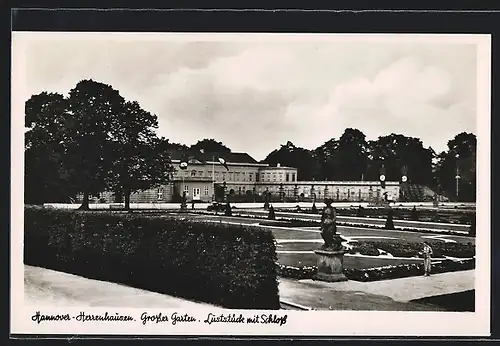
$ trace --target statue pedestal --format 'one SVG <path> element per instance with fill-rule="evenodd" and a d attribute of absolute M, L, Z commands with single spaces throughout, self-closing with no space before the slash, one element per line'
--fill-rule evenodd
<path fill-rule="evenodd" d="M 318 280 L 330 282 L 334 282 L 347 281 L 347 277 L 343 273 L 343 258 L 346 251 L 336 251 L 325 249 L 319 249 L 314 251 L 318 258 L 318 272 L 316 275 L 315 280 Z"/>

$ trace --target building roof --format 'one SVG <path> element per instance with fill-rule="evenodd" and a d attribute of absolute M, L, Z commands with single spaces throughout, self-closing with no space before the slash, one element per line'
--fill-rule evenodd
<path fill-rule="evenodd" d="M 265 170 L 297 170 L 297 168 L 286 166 L 268 166 L 270 167 L 266 167 Z"/>
<path fill-rule="evenodd" d="M 243 153 L 235 152 L 224 153 L 208 152 L 202 153 L 198 151 L 189 151 L 187 152 L 179 150 L 169 150 L 171 160 L 178 160 L 185 159 L 187 155 L 187 157 L 196 159 L 199 161 L 212 162 L 214 158 L 216 161 L 220 157 L 224 158 L 227 163 L 252 164 L 257 164 L 258 162 L 247 153 Z"/>

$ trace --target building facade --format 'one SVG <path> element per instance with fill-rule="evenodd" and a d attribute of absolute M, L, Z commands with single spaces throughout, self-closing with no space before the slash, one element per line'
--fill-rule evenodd
<path fill-rule="evenodd" d="M 400 197 L 400 182 L 386 182 L 386 186 L 383 190 L 379 181 L 298 181 L 297 169 L 292 167 L 284 167 L 279 164 L 272 166 L 258 162 L 246 153 L 227 153 L 223 154 L 228 170 L 217 159 L 220 155 L 205 153 L 199 154 L 187 160 L 183 159 L 183 153 L 177 152 L 171 152 L 171 160 L 175 170 L 171 175 L 169 183 L 144 191 L 133 193 L 130 198 L 131 203 L 160 203 L 179 202 L 184 191 L 188 202 L 202 202 L 223 201 L 227 199 L 231 201 L 262 201 L 265 195 L 269 195 L 272 201 L 283 201 L 316 200 L 321 201 L 325 198 L 330 198 L 336 201 L 348 201 L 371 202 L 386 199 L 390 201 L 397 201 Z M 93 198 L 105 203 L 119 202 L 123 200 L 109 192 L 104 192 Z M 180 168 L 181 161 L 187 161 L 188 165 L 184 170 Z"/>

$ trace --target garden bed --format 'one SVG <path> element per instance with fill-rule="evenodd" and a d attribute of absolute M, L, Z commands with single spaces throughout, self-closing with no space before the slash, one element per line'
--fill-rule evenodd
<path fill-rule="evenodd" d="M 413 210 L 410 208 L 403 208 L 391 207 L 394 213 L 393 218 L 400 220 L 416 221 L 425 222 L 432 222 L 471 225 L 471 219 L 475 217 L 475 211 L 463 210 L 457 210 L 453 209 L 449 210 L 438 210 L 440 211 L 421 209 Z M 383 219 L 387 218 L 387 208 L 335 208 L 336 212 L 338 216 L 357 217 L 367 217 Z M 281 211 L 310 214 L 318 214 L 322 211 L 320 207 L 315 211 L 309 208 L 301 208 L 300 210 L 287 208 L 276 210 L 277 211 Z"/>
<path fill-rule="evenodd" d="M 266 226 L 274 226 L 295 228 L 306 227 L 320 227 L 320 221 L 298 219 L 279 217 L 276 220 L 268 221 L 263 217 L 260 218 L 267 221 L 260 222 L 259 225 Z M 414 232 L 447 235 L 458 235 L 470 237 L 474 237 L 475 235 L 468 232 L 461 231 L 443 230 L 434 229 L 414 228 L 400 227 L 396 226 L 395 229 L 399 231 Z M 351 227 L 375 229 L 386 230 L 385 226 L 346 222 L 338 222 L 337 220 L 336 225 L 338 226 Z M 259 217 L 251 217 L 258 220 Z M 246 216 L 238 216 L 241 217 L 248 217 Z"/>
<path fill-rule="evenodd" d="M 359 253 L 365 255 L 376 256 L 380 256 L 380 250 L 395 257 L 417 258 L 421 257 L 422 245 L 419 243 L 402 241 L 398 240 L 397 242 L 385 241 L 353 241 L 348 244 L 352 247 L 347 251 L 352 254 Z M 459 258 L 471 258 L 475 256 L 475 246 L 470 243 L 465 244 L 455 243 L 429 242 L 429 243 L 433 250 L 433 258 L 444 258 L 448 257 Z"/>
<path fill-rule="evenodd" d="M 407 277 L 423 275 L 424 272 L 423 263 L 408 264 L 394 265 L 373 268 L 355 269 L 344 269 L 344 273 L 349 280 L 366 282 L 395 279 Z M 318 270 L 316 266 L 311 266 L 297 267 L 278 264 L 278 272 L 280 276 L 299 280 L 304 279 L 314 279 Z M 444 260 L 432 266 L 432 272 L 436 274 L 440 273 L 475 269 L 475 259 L 460 260 L 462 261 Z"/>

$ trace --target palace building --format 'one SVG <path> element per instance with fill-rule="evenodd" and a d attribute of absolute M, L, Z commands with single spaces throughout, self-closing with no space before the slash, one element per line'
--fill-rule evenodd
<path fill-rule="evenodd" d="M 188 164 L 185 170 L 180 168 L 180 163 L 185 160 L 182 151 L 171 151 L 171 162 L 176 170 L 171 174 L 169 183 L 156 188 L 131 194 L 130 203 L 167 203 L 180 201 L 180 197 L 184 191 L 188 202 L 208 202 L 224 200 L 224 195 L 228 197 L 230 201 L 242 201 L 249 202 L 262 200 L 265 194 L 269 194 L 272 201 L 322 200 L 327 197 L 337 201 L 358 201 L 363 202 L 378 201 L 385 198 L 391 201 L 398 201 L 400 193 L 400 187 L 399 182 L 386 182 L 386 186 L 383 190 L 379 181 L 301 181 L 296 168 L 278 165 L 272 166 L 258 162 L 246 153 L 231 152 L 222 154 L 228 169 L 221 164 L 218 159 L 220 155 L 216 153 L 198 153 L 186 160 Z M 118 202 L 111 192 L 106 192 L 99 195 L 100 200 L 105 203 Z"/>

